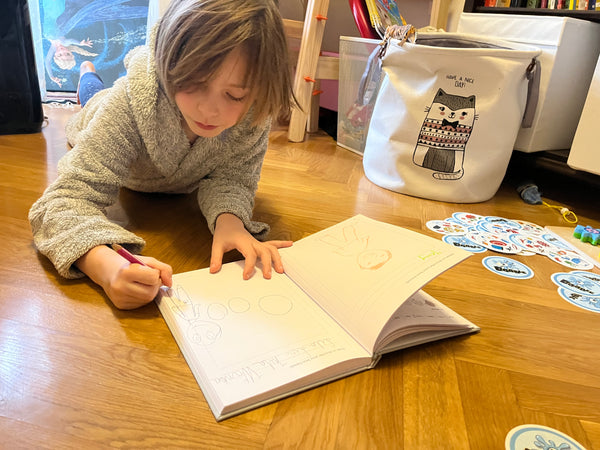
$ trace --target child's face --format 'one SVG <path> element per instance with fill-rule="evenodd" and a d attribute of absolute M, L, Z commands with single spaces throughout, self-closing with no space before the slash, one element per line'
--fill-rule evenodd
<path fill-rule="evenodd" d="M 193 89 L 181 91 L 175 94 L 175 101 L 184 118 L 184 127 L 186 134 L 190 134 L 203 137 L 214 137 L 236 124 L 247 110 L 250 102 L 250 88 L 244 85 L 244 80 L 246 73 L 246 60 L 239 48 L 233 50 L 225 59 L 215 75 L 207 82 L 194 87 Z"/>

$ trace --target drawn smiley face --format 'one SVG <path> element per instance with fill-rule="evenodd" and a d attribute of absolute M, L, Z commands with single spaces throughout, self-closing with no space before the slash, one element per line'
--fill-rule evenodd
<path fill-rule="evenodd" d="M 361 269 L 372 270 L 376 270 L 380 268 L 392 258 L 392 254 L 389 250 L 383 249 L 370 249 L 362 252 L 357 256 L 357 260 L 358 264 Z"/>

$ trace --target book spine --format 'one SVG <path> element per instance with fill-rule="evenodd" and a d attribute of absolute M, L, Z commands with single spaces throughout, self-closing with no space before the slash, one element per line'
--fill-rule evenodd
<path fill-rule="evenodd" d="M 540 4 L 540 8 L 544 8 L 544 9 L 548 8 L 548 0 L 541 0 Z"/>
<path fill-rule="evenodd" d="M 596 10 L 597 8 L 597 1 L 595 0 L 589 0 L 588 3 L 588 10 Z"/>
<path fill-rule="evenodd" d="M 548 0 L 548 4 L 547 8 L 550 9 L 556 9 L 556 0 Z"/>
<path fill-rule="evenodd" d="M 587 10 L 587 6 L 588 2 L 587 0 L 579 0 L 578 6 L 577 9 L 580 10 Z"/>
<path fill-rule="evenodd" d="M 487 7 L 495 7 L 496 5 L 496 0 L 485 0 L 485 2 L 484 6 Z"/>
<path fill-rule="evenodd" d="M 540 6 L 540 1 L 538 0 L 528 0 L 527 3 L 526 7 L 529 8 L 539 8 Z"/>

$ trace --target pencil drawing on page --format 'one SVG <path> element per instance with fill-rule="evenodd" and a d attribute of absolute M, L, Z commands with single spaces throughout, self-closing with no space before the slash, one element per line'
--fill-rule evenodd
<path fill-rule="evenodd" d="M 163 292 L 171 300 L 170 307 L 176 315 L 187 321 L 188 326 L 185 332 L 190 337 L 191 341 L 197 344 L 208 346 L 215 343 L 222 336 L 222 330 L 220 326 L 213 321 L 203 320 L 198 307 L 193 303 L 185 290 L 178 286 Z"/>
<path fill-rule="evenodd" d="M 368 234 L 360 235 L 354 225 L 350 225 L 343 228 L 343 235 L 341 238 L 329 233 L 321 238 L 323 242 L 333 247 L 335 253 L 344 256 L 351 256 L 355 257 L 359 268 L 365 270 L 376 270 L 381 268 L 392 258 L 392 254 L 390 250 L 382 248 L 373 249 L 369 248 L 369 243 L 370 237 Z"/>
<path fill-rule="evenodd" d="M 257 311 L 269 316 L 283 316 L 289 313 L 293 308 L 293 301 L 285 295 L 277 294 L 263 295 L 256 300 L 255 305 L 249 300 L 243 297 L 232 297 L 227 302 L 227 306 L 219 302 L 212 302 L 207 305 L 203 305 L 194 302 L 184 288 L 180 286 L 176 286 L 163 292 L 171 300 L 170 307 L 176 315 L 185 320 L 188 324 L 186 333 L 194 343 L 204 346 L 210 346 L 222 337 L 223 330 L 219 322 L 225 321 L 230 314 L 238 315 L 250 312 L 254 305 Z"/>

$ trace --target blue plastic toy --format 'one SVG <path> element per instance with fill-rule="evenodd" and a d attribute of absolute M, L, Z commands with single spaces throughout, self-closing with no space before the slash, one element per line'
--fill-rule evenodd
<path fill-rule="evenodd" d="M 588 242 L 594 245 L 600 245 L 600 229 L 598 229 L 588 226 L 577 225 L 574 231 L 573 236 L 579 239 L 583 242 Z"/>

